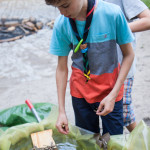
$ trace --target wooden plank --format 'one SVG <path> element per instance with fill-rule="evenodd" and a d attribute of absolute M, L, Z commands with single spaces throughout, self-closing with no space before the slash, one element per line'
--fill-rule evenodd
<path fill-rule="evenodd" d="M 44 148 L 48 146 L 54 146 L 55 144 L 55 143 L 52 137 L 52 130 L 50 129 L 48 130 L 47 130 L 39 132 L 33 133 L 32 132 L 31 137 L 33 144 L 33 146 L 36 146 L 38 148 Z"/>

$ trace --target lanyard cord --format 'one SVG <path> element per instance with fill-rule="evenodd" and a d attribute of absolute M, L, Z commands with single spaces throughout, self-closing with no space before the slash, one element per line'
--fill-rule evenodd
<path fill-rule="evenodd" d="M 95 6 L 95 0 L 88 0 L 88 5 L 86 19 L 86 24 L 84 29 L 83 42 L 84 43 L 85 42 L 88 35 L 88 31 L 89 31 L 92 19 Z M 77 41 L 81 41 L 81 39 L 79 35 L 75 21 L 75 19 L 69 18 L 70 23 L 72 27 L 77 39 L 79 40 Z"/>
<path fill-rule="evenodd" d="M 90 71 L 88 59 L 88 53 L 87 55 L 88 48 L 86 43 L 85 45 L 85 42 L 87 38 L 91 23 L 92 19 L 95 6 L 95 0 L 88 0 L 88 5 L 86 18 L 86 22 L 84 30 L 83 39 L 80 38 L 77 28 L 75 21 L 75 19 L 69 18 L 70 23 L 75 34 L 77 39 L 78 39 L 79 42 L 74 52 L 76 53 L 78 50 L 80 48 L 83 55 L 83 63 L 84 75 L 86 78 L 86 83 L 91 79 L 90 76 Z"/>

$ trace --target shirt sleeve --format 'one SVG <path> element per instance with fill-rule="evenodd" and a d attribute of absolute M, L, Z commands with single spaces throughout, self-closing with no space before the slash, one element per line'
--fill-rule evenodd
<path fill-rule="evenodd" d="M 130 42 L 134 41 L 134 37 L 129 27 L 125 17 L 123 13 L 119 7 L 119 13 L 117 14 L 116 23 L 116 42 L 120 45 L 126 44 L 128 43 L 132 43 Z"/>
<path fill-rule="evenodd" d="M 71 49 L 70 47 L 71 43 L 68 39 L 67 36 L 66 34 L 65 36 L 65 32 L 61 26 L 59 26 L 59 25 L 56 21 L 55 27 L 54 25 L 52 37 L 50 44 L 50 50 L 49 52 L 54 55 L 61 56 L 68 56 Z"/>
<path fill-rule="evenodd" d="M 148 9 L 148 7 L 140 0 L 122 0 L 125 13 L 127 18 L 130 20 L 137 17 L 137 15 L 138 15 L 146 9 Z"/>

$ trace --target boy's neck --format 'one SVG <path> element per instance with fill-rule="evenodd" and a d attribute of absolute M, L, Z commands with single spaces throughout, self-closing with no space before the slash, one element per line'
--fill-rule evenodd
<path fill-rule="evenodd" d="M 83 0 L 83 5 L 81 10 L 79 14 L 75 19 L 81 21 L 87 20 L 86 19 L 87 10 L 88 4 L 88 0 Z"/>
<path fill-rule="evenodd" d="M 88 0 L 84 0 L 83 6 L 80 13 L 79 14 L 75 19 L 81 21 L 85 21 L 86 19 L 86 14 L 87 16 L 86 12 L 87 14 Z M 96 2 L 95 8 L 94 12 L 96 10 L 98 3 L 98 2 L 99 1 L 95 0 Z"/>

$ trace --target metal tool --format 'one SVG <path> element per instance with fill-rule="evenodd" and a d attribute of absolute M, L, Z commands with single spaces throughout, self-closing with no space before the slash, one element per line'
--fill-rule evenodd
<path fill-rule="evenodd" d="M 36 118 L 39 123 L 41 120 L 42 119 L 38 116 L 37 112 L 34 107 L 30 101 L 31 100 L 27 100 L 25 101 L 28 106 Z"/>

